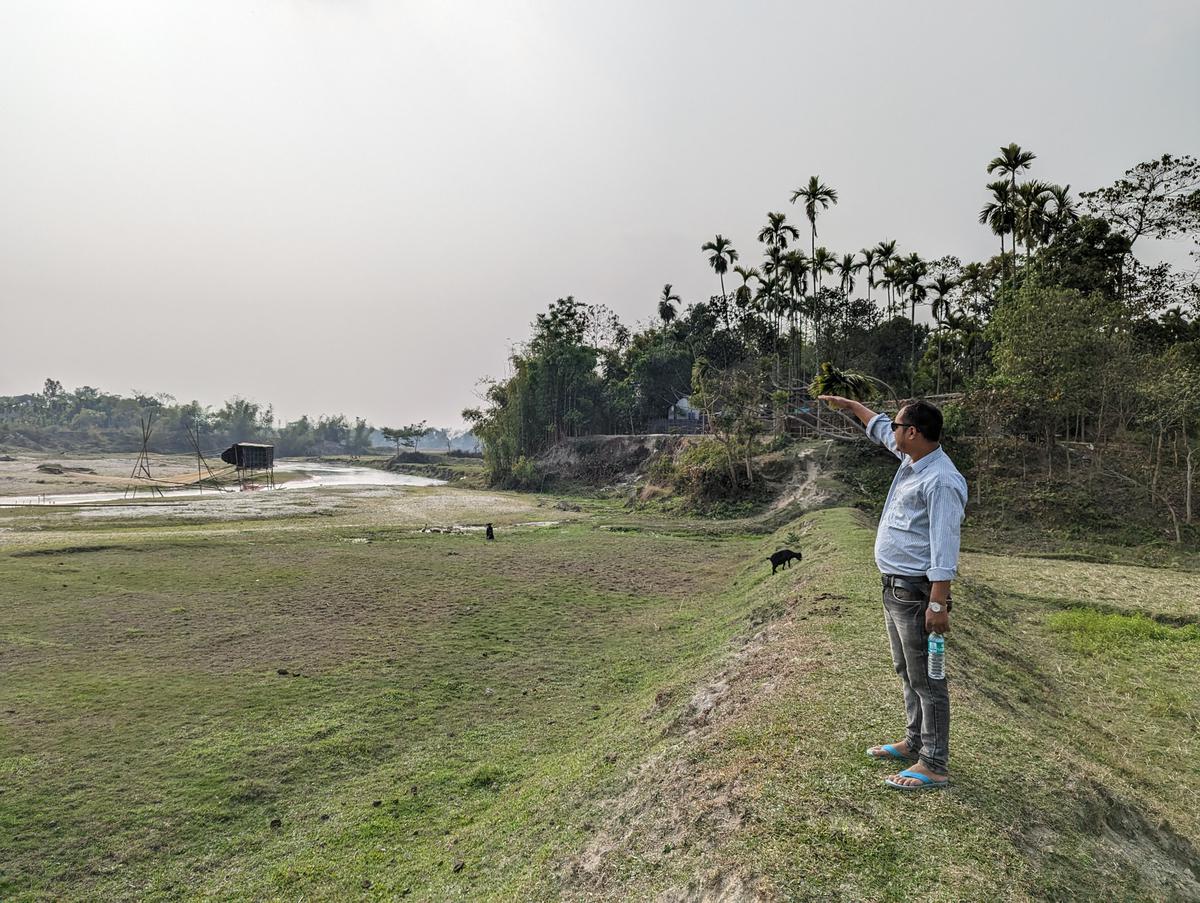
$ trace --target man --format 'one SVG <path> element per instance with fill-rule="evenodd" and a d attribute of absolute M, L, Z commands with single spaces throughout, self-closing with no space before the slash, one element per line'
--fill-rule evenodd
<path fill-rule="evenodd" d="M 887 785 L 900 791 L 943 787 L 949 782 L 949 697 L 946 680 L 932 680 L 927 673 L 927 645 L 929 633 L 947 634 L 950 628 L 950 585 L 957 572 L 961 522 L 967 497 L 967 483 L 939 445 L 943 421 L 940 409 L 922 399 L 905 403 L 893 421 L 856 401 L 836 396 L 820 396 L 821 400 L 852 412 L 864 425 L 869 439 L 888 448 L 902 463 L 893 480 L 880 520 L 875 545 L 875 558 L 882 575 L 884 613 L 894 666 L 902 681 L 908 729 L 904 741 L 871 747 L 866 753 L 873 758 L 914 762 L 913 766 L 885 779 Z"/>

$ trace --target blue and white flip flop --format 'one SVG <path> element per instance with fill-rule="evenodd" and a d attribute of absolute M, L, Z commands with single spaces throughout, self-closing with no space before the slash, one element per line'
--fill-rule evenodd
<path fill-rule="evenodd" d="M 939 780 L 910 769 L 900 771 L 897 777 L 916 779 L 922 783 L 914 785 L 903 784 L 895 781 L 890 777 L 884 779 L 884 783 L 891 788 L 903 791 L 911 791 L 943 788 L 949 785 L 949 778 Z"/>
<path fill-rule="evenodd" d="M 910 762 L 916 761 L 914 757 L 899 752 L 894 744 L 885 744 L 878 747 L 884 751 L 887 755 L 876 755 L 870 751 L 876 747 L 868 747 L 865 754 L 870 758 L 876 760 L 892 759 L 901 761 Z"/>

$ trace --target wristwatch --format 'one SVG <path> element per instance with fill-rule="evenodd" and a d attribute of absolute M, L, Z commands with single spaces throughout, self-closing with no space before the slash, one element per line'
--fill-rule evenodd
<path fill-rule="evenodd" d="M 939 613 L 943 611 L 943 605 L 937 602 L 932 602 L 932 600 L 929 604 L 929 608 L 935 613 Z"/>

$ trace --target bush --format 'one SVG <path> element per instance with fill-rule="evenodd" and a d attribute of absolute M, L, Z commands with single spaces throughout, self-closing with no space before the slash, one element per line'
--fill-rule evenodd
<path fill-rule="evenodd" d="M 533 461 L 523 455 L 516 460 L 508 477 L 507 482 L 510 488 L 531 490 L 540 489 L 542 482 L 542 477 Z"/>
<path fill-rule="evenodd" d="M 752 483 L 746 483 L 744 468 L 735 463 L 733 480 L 731 478 L 724 448 L 719 442 L 711 440 L 690 445 L 678 458 L 674 467 L 676 490 L 685 497 L 688 506 L 702 511 L 713 512 L 717 510 L 730 511 L 728 503 L 748 503 L 764 497 L 766 486 L 760 475 L 756 474 Z"/>

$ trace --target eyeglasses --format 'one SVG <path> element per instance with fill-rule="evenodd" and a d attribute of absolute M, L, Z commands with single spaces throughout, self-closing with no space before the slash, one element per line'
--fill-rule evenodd
<path fill-rule="evenodd" d="M 898 421 L 894 421 L 891 425 L 892 431 L 902 428 L 912 427 L 917 428 L 915 424 L 903 423 Z"/>

